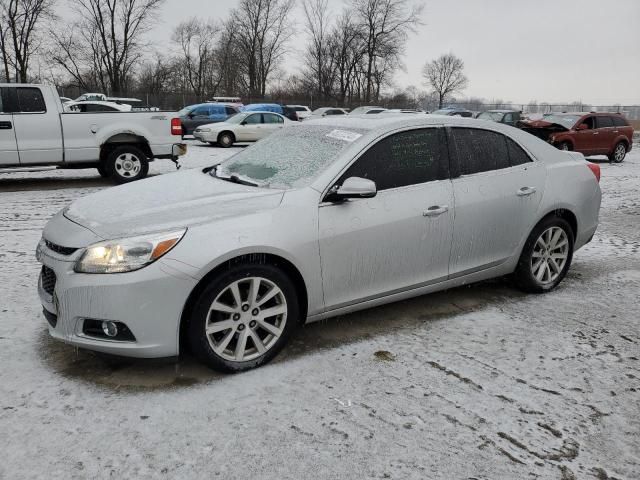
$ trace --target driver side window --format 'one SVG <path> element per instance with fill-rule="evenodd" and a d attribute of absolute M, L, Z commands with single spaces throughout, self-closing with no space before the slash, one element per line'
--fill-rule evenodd
<path fill-rule="evenodd" d="M 358 177 L 370 179 L 375 182 L 378 191 L 396 188 L 449 178 L 449 161 L 445 134 L 443 128 L 427 128 L 397 133 L 378 141 L 353 164 L 342 177 L 338 183 L 342 184 L 348 177 Z"/>
<path fill-rule="evenodd" d="M 589 129 L 590 130 L 595 128 L 594 119 L 596 118 L 591 116 L 584 119 L 581 123 L 587 125 L 587 129 Z"/>

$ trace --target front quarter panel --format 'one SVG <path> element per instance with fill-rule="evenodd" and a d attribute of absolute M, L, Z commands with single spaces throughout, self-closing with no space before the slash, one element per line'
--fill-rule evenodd
<path fill-rule="evenodd" d="M 280 256 L 294 265 L 304 279 L 308 300 L 308 316 L 322 312 L 324 306 L 318 245 L 318 213 L 319 193 L 309 187 L 304 189 L 287 191 L 284 195 L 280 206 L 273 209 L 223 219 L 190 228 L 180 244 L 167 255 L 167 259 L 186 264 L 193 268 L 193 276 L 199 280 L 217 267 L 232 259 L 243 255 L 264 253 Z"/>

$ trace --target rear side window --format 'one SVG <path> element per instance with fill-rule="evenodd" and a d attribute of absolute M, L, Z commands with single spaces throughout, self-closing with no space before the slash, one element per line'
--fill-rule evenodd
<path fill-rule="evenodd" d="M 369 179 L 375 182 L 378 190 L 384 190 L 449 178 L 449 163 L 444 128 L 429 128 L 403 132 L 392 135 L 381 140 L 373 146 L 352 165 L 343 176 L 341 182 L 350 177 L 360 177 Z"/>
<path fill-rule="evenodd" d="M 279 116 L 275 114 L 270 114 L 264 113 L 266 114 L 263 114 L 264 123 L 270 123 L 272 124 L 283 123 L 283 119 Z"/>
<path fill-rule="evenodd" d="M 599 116 L 595 118 L 597 123 L 597 128 L 603 128 L 612 127 L 613 125 L 613 120 L 611 117 L 607 116 Z"/>
<path fill-rule="evenodd" d="M 614 126 L 628 126 L 628 124 L 625 118 L 621 116 L 614 116 L 612 117 Z"/>
<path fill-rule="evenodd" d="M 508 149 L 503 135 L 496 132 L 485 130 L 465 128 L 452 128 L 453 141 L 457 155 L 461 175 L 468 175 L 510 167 L 510 163 Z"/>
<path fill-rule="evenodd" d="M 3 98 L 5 89 L 4 88 L 0 88 L 0 113 L 5 113 L 3 107 Z"/>
<path fill-rule="evenodd" d="M 28 113 L 42 113 L 46 112 L 45 102 L 41 92 L 38 88 L 22 87 L 17 87 L 17 96 L 19 112 Z"/>
<path fill-rule="evenodd" d="M 507 144 L 508 153 L 511 166 L 516 166 L 527 163 L 532 161 L 528 154 L 515 142 L 511 139 L 505 136 L 505 140 Z"/>

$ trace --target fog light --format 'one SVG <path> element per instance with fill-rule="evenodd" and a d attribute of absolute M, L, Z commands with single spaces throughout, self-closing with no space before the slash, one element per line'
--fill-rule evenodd
<path fill-rule="evenodd" d="M 118 332 L 118 328 L 115 322 L 111 321 L 103 321 L 102 324 L 102 329 L 105 335 L 109 337 L 113 337 L 117 336 Z"/>

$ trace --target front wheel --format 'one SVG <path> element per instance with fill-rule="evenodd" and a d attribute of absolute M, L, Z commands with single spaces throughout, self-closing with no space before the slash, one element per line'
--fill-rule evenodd
<path fill-rule="evenodd" d="M 106 168 L 110 176 L 116 183 L 121 184 L 130 182 L 144 178 L 148 174 L 149 164 L 145 154 L 136 146 L 126 145 L 115 148 L 107 157 Z"/>
<path fill-rule="evenodd" d="M 247 264 L 237 266 L 223 273 L 208 286 L 199 297 L 194 307 L 187 332 L 189 344 L 194 355 L 202 362 L 219 371 L 233 373 L 255 368 L 268 362 L 283 348 L 300 319 L 299 305 L 295 289 L 289 278 L 276 266 Z"/>
<path fill-rule="evenodd" d="M 557 148 L 564 151 L 571 151 L 571 145 L 567 142 L 562 142 L 558 144 Z"/>
<path fill-rule="evenodd" d="M 515 279 L 518 286 L 524 291 L 534 293 L 541 293 L 553 290 L 564 278 L 571 264 L 575 239 L 572 229 L 566 220 L 558 217 L 548 217 L 539 223 L 532 231 L 525 244 L 515 272 Z"/>
<path fill-rule="evenodd" d="M 625 159 L 627 151 L 626 146 L 622 141 L 615 146 L 613 153 L 609 155 L 609 160 L 613 162 L 620 163 Z"/>
<path fill-rule="evenodd" d="M 219 135 L 218 140 L 218 142 L 217 140 L 218 145 L 224 148 L 228 148 L 232 146 L 235 140 L 235 139 L 232 133 L 228 132 L 224 132 Z"/>

